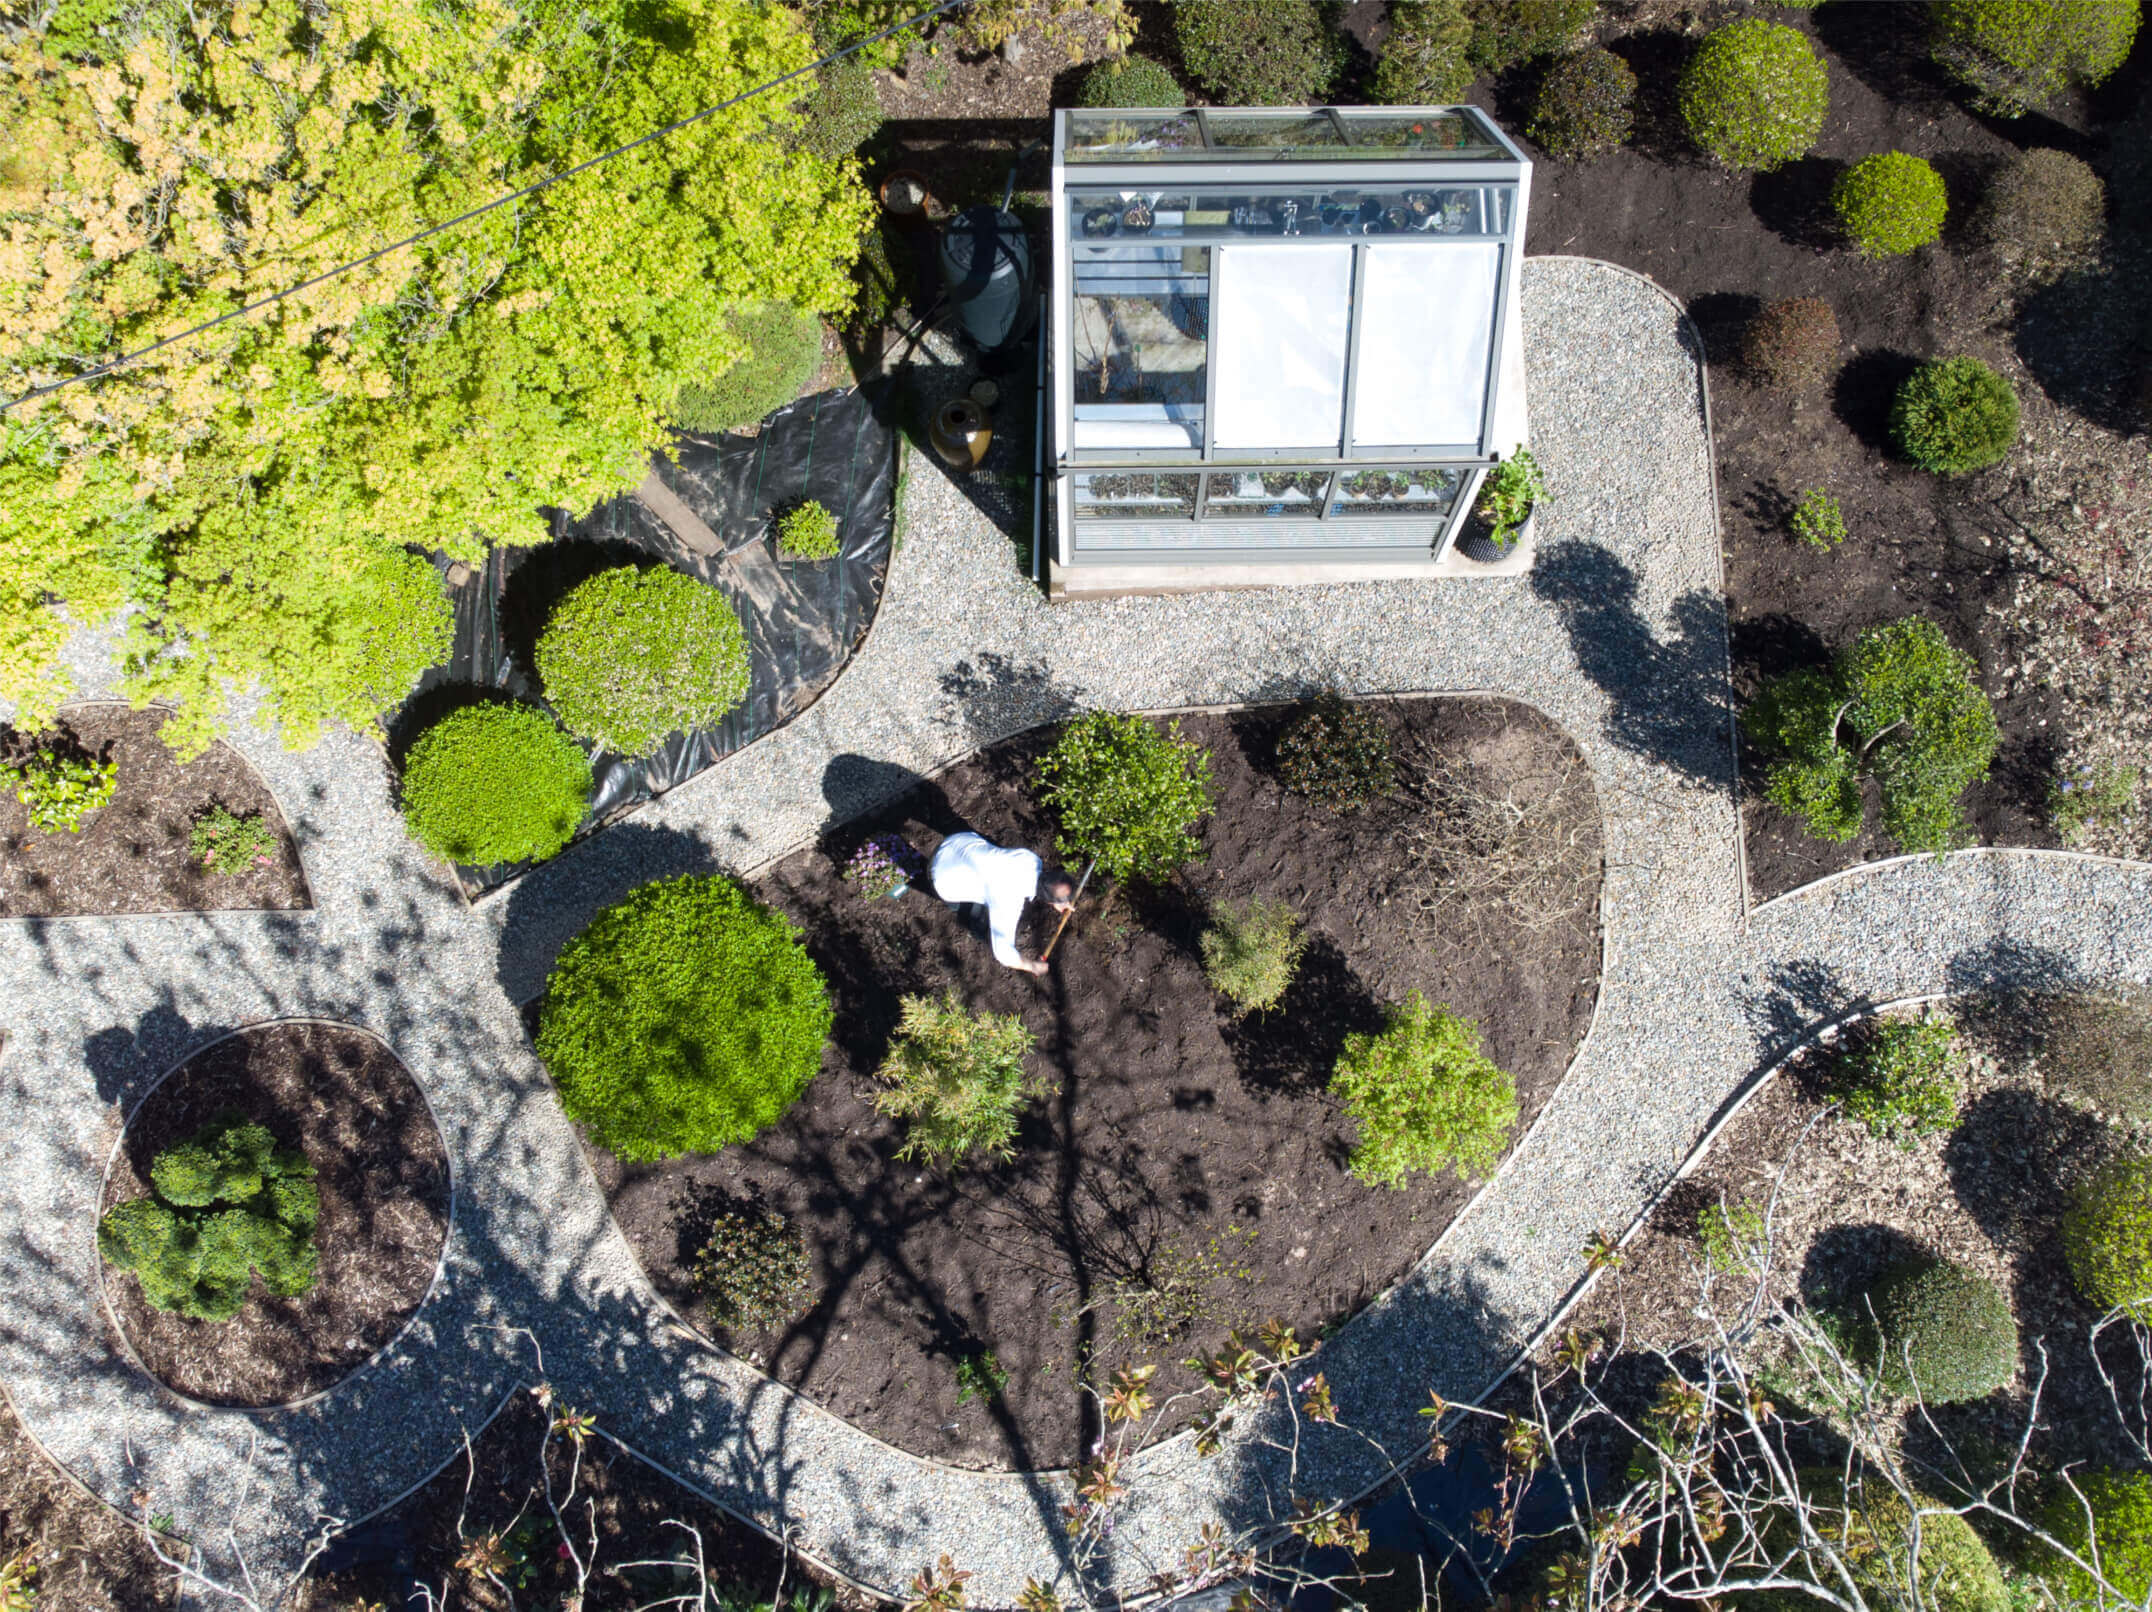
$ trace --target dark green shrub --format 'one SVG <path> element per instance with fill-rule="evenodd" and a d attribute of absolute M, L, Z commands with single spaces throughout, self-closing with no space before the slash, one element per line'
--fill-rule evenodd
<path fill-rule="evenodd" d="M 682 875 L 642 886 L 600 914 L 563 949 L 548 980 L 535 1047 L 559 1087 L 564 1107 L 602 1145 L 629 1163 L 720 1149 L 753 1136 L 784 1114 L 818 1072 L 832 1016 L 821 975 L 786 916 L 759 904 L 735 880 L 719 875 Z"/>
<path fill-rule="evenodd" d="M 1286 787 L 1338 812 L 1354 811 L 1394 789 L 1396 773 L 1393 746 L 1387 727 L 1367 708 L 1332 695 L 1317 699 L 1284 729 L 1277 746 L 1279 777 Z"/>
<path fill-rule="evenodd" d="M 1943 1259 L 1912 1262 L 1886 1275 L 1868 1294 L 1861 1319 L 1862 1354 L 1886 1392 L 1932 1404 L 1951 1404 L 1982 1398 L 2007 1384 L 2016 1372 L 2019 1334 L 2007 1297 L 1995 1283 L 1967 1267 Z"/>
<path fill-rule="evenodd" d="M 1676 98 L 1685 124 L 1698 147 L 1732 168 L 1767 172 L 1808 153 L 1819 135 L 1829 102 L 1828 72 L 1807 37 L 1791 27 L 1751 16 L 1728 24 L 1711 33 L 1699 47 L 1680 78 Z"/>
<path fill-rule="evenodd" d="M 1940 1019 L 1884 1019 L 1843 1045 L 1832 1072 L 1832 1084 L 1849 1117 L 1863 1123 L 1874 1136 L 1908 1145 L 1916 1138 L 1949 1130 L 1958 1123 L 1958 1065 L 1952 1025 Z"/>
<path fill-rule="evenodd" d="M 1176 35 L 1186 68 L 1220 104 L 1238 106 L 1296 106 L 1324 101 L 1344 62 L 1343 43 L 1321 6 L 1309 0 L 1181 0 L 1172 8 Z"/>
<path fill-rule="evenodd" d="M 777 551 L 782 558 L 815 561 L 832 558 L 840 551 L 839 535 L 835 516 L 821 502 L 809 500 L 788 511 L 777 523 Z"/>
<path fill-rule="evenodd" d="M 804 104 L 804 121 L 795 139 L 800 148 L 832 161 L 852 157 L 881 129 L 883 121 L 873 69 L 853 55 L 819 69 L 815 91 Z"/>
<path fill-rule="evenodd" d="M 719 590 L 677 571 L 655 566 L 610 569 L 576 586 L 560 601 L 539 640 L 534 659 L 547 698 L 567 730 L 624 757 L 654 754 L 670 734 L 714 726 L 745 697 L 750 678 L 746 632 L 734 608 Z"/>
<path fill-rule="evenodd" d="M 2105 80 L 2127 58 L 2139 23 L 2139 0 L 1937 0 L 1929 9 L 1934 55 L 1939 64 L 1974 92 L 1976 106 L 1992 114 L 2013 118 L 2043 105 L 2074 84 L 2095 85 Z"/>
<path fill-rule="evenodd" d="M 1472 0 L 1472 31 L 1467 59 L 1481 72 L 1499 72 L 1518 63 L 1567 50 L 1593 21 L 1597 10 L 1595 0 Z"/>
<path fill-rule="evenodd" d="M 854 336 L 863 336 L 890 323 L 904 306 L 910 294 L 909 251 L 901 240 L 893 241 L 887 228 L 878 223 L 861 237 L 859 255 L 851 269 L 856 296 L 848 325 Z"/>
<path fill-rule="evenodd" d="M 1454 1169 L 1461 1181 L 1488 1174 L 1497 1166 L 1519 1111 L 1513 1079 L 1483 1053 L 1477 1027 L 1445 1007 L 1435 1007 L 1418 990 L 1390 1010 L 1382 1032 L 1348 1036 L 1329 1086 L 1359 1127 L 1360 1138 L 1350 1161 L 1351 1173 L 1370 1184 L 1402 1187 L 1409 1172 Z"/>
<path fill-rule="evenodd" d="M 1925 159 L 1895 151 L 1868 156 L 1842 172 L 1832 187 L 1831 201 L 1839 226 L 1864 257 L 1875 258 L 1903 255 L 1939 238 L 1947 211 L 1947 192 L 1942 178 Z"/>
<path fill-rule="evenodd" d="M 1631 132 L 1637 79 L 1628 64 L 1612 51 L 1592 47 L 1562 58 L 1547 74 L 1539 90 L 1527 132 L 1549 155 L 1564 160 L 1580 160 L 1608 154 L 1625 144 Z"/>
<path fill-rule="evenodd" d="M 2036 149 L 2015 154 L 2002 165 L 1984 195 L 1979 213 L 1980 233 L 1989 246 L 2010 264 L 2035 273 L 2053 273 L 2091 260 L 2106 233 L 2107 191 L 2098 174 L 2082 160 L 2058 150 Z"/>
<path fill-rule="evenodd" d="M 967 1012 L 953 995 L 937 1000 L 917 994 L 902 997 L 898 1027 L 877 1076 L 889 1088 L 874 1095 L 877 1110 L 908 1121 L 907 1137 L 897 1156 L 947 1167 L 984 1155 L 1004 1161 L 1014 1157 L 1019 1112 L 1027 1101 L 1050 1090 L 1025 1073 L 1035 1038 L 1018 1016 Z"/>
<path fill-rule="evenodd" d="M 728 369 L 708 380 L 682 384 L 671 409 L 674 421 L 687 431 L 712 434 L 755 424 L 798 397 L 820 364 L 823 331 L 818 319 L 780 302 L 766 302 L 737 309 L 728 322 L 744 347 L 741 357 Z"/>
<path fill-rule="evenodd" d="M 1394 0 L 1390 8 L 1390 31 L 1380 51 L 1370 90 L 1370 100 L 1385 105 L 1451 104 L 1462 99 L 1476 75 L 1468 56 L 1475 30 L 1462 0 Z"/>
<path fill-rule="evenodd" d="M 2049 998 L 2040 1004 L 2038 1055 L 2043 1081 L 2050 1090 L 2083 1100 L 2101 1112 L 2139 1124 L 2152 1122 L 2152 989 L 2125 984 L 2109 991 L 2072 993 Z"/>
<path fill-rule="evenodd" d="M 1922 468 L 1945 474 L 1962 474 L 1999 464 L 2016 442 L 2019 426 L 2018 401 L 2008 381 L 1980 360 L 1964 356 L 1925 363 L 1902 383 L 1892 402 L 1889 428 L 1904 457 Z"/>
<path fill-rule="evenodd" d="M 224 1117 L 157 1156 L 151 1165 L 152 1195 L 117 1204 L 102 1217 L 98 1229 L 99 1250 L 108 1264 L 136 1272 L 145 1300 L 156 1308 L 203 1321 L 228 1321 L 244 1307 L 254 1273 L 274 1297 L 297 1297 L 315 1285 L 318 1258 L 312 1237 L 319 1208 L 313 1167 L 301 1151 L 279 1147 L 268 1129 Z"/>
<path fill-rule="evenodd" d="M 2083 1296 L 2104 1310 L 2121 1308 L 2138 1322 L 2152 1322 L 2152 1157 L 2139 1156 L 2114 1159 L 2089 1176 L 2076 1192 L 2062 1222 L 2062 1244 L 2075 1283 Z"/>
<path fill-rule="evenodd" d="M 1744 334 L 1742 361 L 1751 375 L 1763 384 L 1790 391 L 1809 391 L 1822 385 L 1839 367 L 1843 341 L 1832 307 L 1820 298 L 1802 297 L 1768 303 L 1752 318 Z"/>
<path fill-rule="evenodd" d="M 1040 765 L 1042 799 L 1061 818 L 1060 849 L 1072 863 L 1096 858 L 1098 866 L 1116 879 L 1162 881 L 1203 854 L 1193 829 L 1213 808 L 1208 751 L 1181 738 L 1177 722 L 1164 729 L 1140 716 L 1098 710 L 1073 720 Z"/>
<path fill-rule="evenodd" d="M 90 813 L 110 803 L 117 786 L 117 762 L 92 754 L 66 731 L 36 743 L 16 742 L 0 760 L 0 783 L 12 786 L 33 827 L 42 833 L 79 832 Z"/>
<path fill-rule="evenodd" d="M 588 757 L 544 712 L 530 705 L 478 705 L 453 712 L 426 730 L 412 746 L 402 769 L 401 802 L 407 828 L 420 843 L 453 862 L 481 866 L 549 857 L 566 845 L 588 811 L 594 783 Z"/>
<path fill-rule="evenodd" d="M 1240 902 L 1220 902 L 1198 941 L 1206 977 L 1212 988 L 1229 999 L 1242 1014 L 1275 1007 L 1290 985 L 1305 945 L 1298 916 L 1286 902 L 1253 897 Z"/>
<path fill-rule="evenodd" d="M 237 815 L 222 805 L 214 805 L 194 820 L 190 837 L 190 853 L 206 870 L 221 876 L 233 876 L 276 860 L 279 839 L 260 811 Z"/>
<path fill-rule="evenodd" d="M 710 1216 L 708 1233 L 695 1255 L 691 1280 L 706 1302 L 714 1322 L 737 1333 L 759 1333 L 784 1324 L 804 1313 L 813 1302 L 812 1266 L 804 1240 L 785 1215 L 763 1206 L 721 1209 Z"/>
<path fill-rule="evenodd" d="M 2062 1546 L 2097 1569 L 2113 1590 L 2132 1603 L 2142 1604 L 2152 1590 L 2152 1476 L 2137 1472 L 2099 1469 L 2072 1473 L 2075 1490 L 2058 1480 L 2036 1519 Z M 2089 1607 L 2109 1602 L 2091 1573 L 2057 1553 L 2043 1551 L 2042 1574 L 2064 1605 Z"/>
<path fill-rule="evenodd" d="M 1168 68 L 1147 57 L 1131 54 L 1116 60 L 1103 61 L 1093 66 L 1083 79 L 1077 103 L 1085 107 L 1128 108 L 1184 108 L 1187 96 Z"/>

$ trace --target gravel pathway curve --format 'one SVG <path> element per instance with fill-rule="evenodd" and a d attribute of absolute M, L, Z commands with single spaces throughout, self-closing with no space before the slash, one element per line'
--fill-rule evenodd
<path fill-rule="evenodd" d="M 1394 583 L 1047 606 L 1013 574 L 1007 540 L 931 465 L 913 469 L 903 541 L 875 631 L 844 677 L 805 715 L 474 910 L 400 834 L 379 750 L 348 734 L 293 756 L 259 735 L 241 739 L 294 824 L 319 908 L 313 913 L 0 925 L 4 1089 L 17 1145 L 1 1187 L 0 1371 L 28 1428 L 67 1466 L 116 1503 L 140 1493 L 227 1571 L 237 1544 L 264 1583 L 290 1573 L 313 1518 L 364 1516 L 423 1478 L 544 1358 L 553 1382 L 618 1438 L 855 1579 L 891 1590 L 942 1551 L 973 1571 L 973 1604 L 1006 1606 L 1029 1575 L 1093 1596 L 1136 1588 L 1210 1517 L 1237 1519 L 1280 1473 L 1252 1436 L 1205 1462 L 1179 1441 L 1147 1454 L 1100 1582 L 1068 1583 L 1055 1477 L 959 1472 L 891 1450 L 679 1329 L 640 1277 L 530 1051 L 512 1003 L 535 994 L 558 947 L 597 907 L 650 876 L 704 865 L 750 870 L 979 745 L 1085 704 L 1155 707 L 1279 697 L 1309 689 L 1497 691 L 1533 702 L 1575 735 L 1594 768 L 1606 821 L 1605 966 L 1598 1020 L 1567 1080 L 1502 1171 L 1407 1281 L 1332 1339 L 1322 1360 L 1349 1422 L 1405 1449 L 1428 1391 L 1476 1393 L 1577 1285 L 1586 1237 L 1627 1223 L 1751 1070 L 1837 996 L 2038 966 L 2152 977 L 2146 868 L 2026 855 L 1890 864 L 1762 909 L 1744 933 L 1710 449 L 1693 336 L 1669 299 L 1640 277 L 1580 259 L 1534 259 L 1524 281 L 1534 437 L 1551 489 L 1536 572 L 1513 582 Z M 383 1034 L 429 1093 L 455 1170 L 458 1209 L 439 1285 L 400 1343 L 329 1395 L 291 1410 L 248 1413 L 185 1406 L 132 1372 L 106 1338 L 92 1234 L 98 1182 L 127 1107 L 185 1051 L 238 1024 L 289 1014 L 343 1018 Z M 1335 1492 L 1362 1488 L 1377 1472 L 1364 1443 L 1324 1433 L 1301 1448 L 1301 1482 Z"/>

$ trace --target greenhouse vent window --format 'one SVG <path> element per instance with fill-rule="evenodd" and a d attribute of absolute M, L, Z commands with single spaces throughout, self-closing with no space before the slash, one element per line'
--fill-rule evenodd
<path fill-rule="evenodd" d="M 1526 416 L 1517 288 L 1531 165 L 1485 115 L 1468 107 L 1057 111 L 1052 166 L 1051 384 L 1052 590 L 1055 596 L 1388 576 L 1509 574 L 1530 564 L 1529 542 L 1484 566 L 1453 549 L 1485 471 L 1526 444 Z"/>

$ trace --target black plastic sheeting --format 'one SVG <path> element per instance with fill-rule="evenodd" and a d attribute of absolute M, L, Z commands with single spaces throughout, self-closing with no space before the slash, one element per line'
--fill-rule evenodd
<path fill-rule="evenodd" d="M 390 727 L 398 747 L 457 706 L 500 695 L 544 704 L 532 660 L 536 639 L 561 596 L 581 581 L 614 565 L 662 562 L 720 588 L 741 614 L 750 650 L 750 685 L 744 701 L 717 727 L 672 736 L 656 755 L 637 759 L 594 753 L 595 800 L 578 838 L 596 831 L 624 810 L 666 792 L 801 712 L 835 679 L 870 627 L 883 588 L 892 540 L 896 439 L 886 402 L 863 389 L 804 397 L 770 417 L 755 436 L 679 437 L 677 463 L 657 457 L 654 473 L 723 544 L 724 554 L 700 553 L 632 494 L 621 495 L 577 521 L 555 511 L 552 544 L 494 550 L 462 586 L 449 588 L 455 611 L 452 657 L 429 671 Z M 772 517 L 810 498 L 824 504 L 837 517 L 840 551 L 830 561 L 778 563 Z M 528 864 L 456 870 L 472 894 L 507 883 Z"/>

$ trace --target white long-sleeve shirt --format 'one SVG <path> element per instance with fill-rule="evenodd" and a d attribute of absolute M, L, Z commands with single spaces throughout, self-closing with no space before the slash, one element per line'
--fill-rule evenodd
<path fill-rule="evenodd" d="M 935 852 L 929 869 L 934 892 L 947 903 L 981 902 L 987 908 L 992 954 L 1003 965 L 1016 968 L 1023 963 L 1014 939 L 1025 904 L 1035 896 L 1041 872 L 1041 859 L 1032 851 L 997 846 L 968 830 L 947 837 Z"/>

